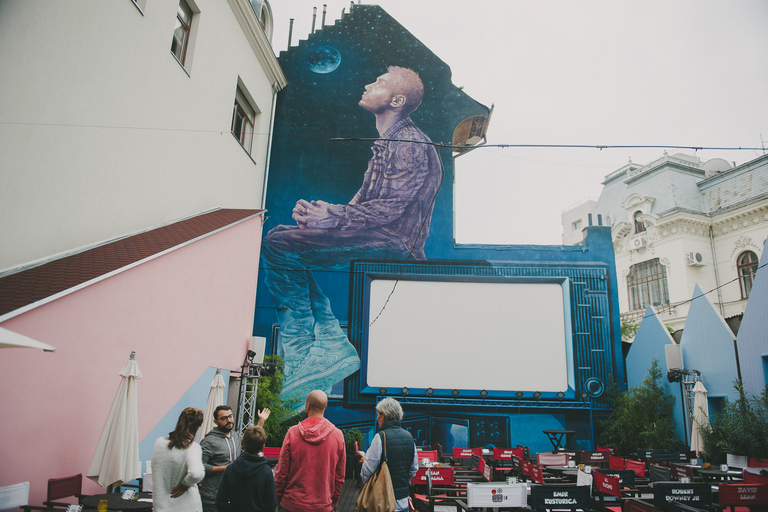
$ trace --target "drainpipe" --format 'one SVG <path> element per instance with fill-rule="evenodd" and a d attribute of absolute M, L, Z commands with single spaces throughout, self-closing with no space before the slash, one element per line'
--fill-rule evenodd
<path fill-rule="evenodd" d="M 714 238 L 713 229 L 711 225 L 709 227 L 709 235 L 713 259 L 713 263 L 715 272 L 716 284 L 721 315 L 724 319 L 724 307 L 720 285 L 718 266 L 714 243 Z"/>
<path fill-rule="evenodd" d="M 713 228 L 710 224 L 709 230 L 709 234 L 711 247 L 711 251 L 713 256 L 713 263 L 715 271 L 716 284 L 721 316 L 725 319 L 724 306 L 722 296 L 719 274 L 716 254 L 715 252 Z M 739 356 L 737 343 L 736 339 L 733 340 L 734 346 L 735 357 L 737 368 L 737 376 L 740 381 L 742 377 L 741 374 Z"/>
<path fill-rule="evenodd" d="M 276 99 L 278 91 L 278 85 L 276 81 L 272 86 L 273 94 L 271 111 L 270 115 L 269 132 L 265 165 L 265 173 L 262 191 L 261 209 L 266 209 L 266 199 L 268 178 L 271 159 L 271 149 L 273 140 L 275 113 L 276 103 Z"/>

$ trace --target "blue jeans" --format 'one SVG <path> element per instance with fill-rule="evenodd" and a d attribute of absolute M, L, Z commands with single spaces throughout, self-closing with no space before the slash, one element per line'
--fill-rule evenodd
<path fill-rule="evenodd" d="M 285 352 L 285 370 L 287 379 L 317 340 L 346 338 L 331 308 L 330 302 L 318 285 L 311 269 L 345 269 L 354 259 L 405 259 L 409 252 L 397 238 L 378 229 L 357 230 L 323 229 L 300 229 L 296 226 L 280 225 L 270 231 L 263 241 L 261 254 L 265 276 L 265 283 L 271 294 L 281 328 L 282 341 Z"/>

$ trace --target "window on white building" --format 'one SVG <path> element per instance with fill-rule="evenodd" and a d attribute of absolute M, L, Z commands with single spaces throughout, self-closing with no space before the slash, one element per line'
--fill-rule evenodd
<path fill-rule="evenodd" d="M 177 12 L 177 17 L 176 26 L 173 33 L 171 51 L 182 66 L 185 64 L 186 56 L 189 43 L 189 39 L 191 28 L 193 12 L 186 0 L 180 0 Z"/>
<path fill-rule="evenodd" d="M 582 225 L 582 219 L 575 220 L 577 221 L 572 222 L 572 230 L 575 231 L 581 229 Z"/>
<path fill-rule="evenodd" d="M 634 214 L 633 219 L 634 223 L 635 233 L 641 233 L 645 231 L 646 231 L 646 227 L 643 221 L 639 219 L 639 216 L 643 214 L 642 213 L 641 211 L 636 211 Z"/>
<path fill-rule="evenodd" d="M 751 251 L 745 251 L 739 255 L 737 262 L 737 266 L 742 299 L 747 299 L 750 294 L 754 279 L 754 275 L 757 270 L 759 261 L 757 255 Z"/>
<path fill-rule="evenodd" d="M 240 86 L 238 86 L 234 103 L 232 123 L 232 132 L 246 151 L 251 154 L 256 114 L 258 113 L 246 96 Z"/>
<path fill-rule="evenodd" d="M 629 300 L 629 310 L 640 310 L 645 309 L 648 305 L 659 306 L 669 304 L 669 295 L 667 282 L 666 269 L 660 262 L 658 258 L 632 265 L 627 277 L 627 281 Z"/>

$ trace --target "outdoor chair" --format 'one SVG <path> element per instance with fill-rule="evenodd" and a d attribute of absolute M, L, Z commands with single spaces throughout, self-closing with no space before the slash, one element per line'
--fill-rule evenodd
<path fill-rule="evenodd" d="M 689 483 L 669 482 L 655 482 L 653 486 L 654 505 L 659 508 L 666 511 L 671 511 L 671 503 L 680 500 L 683 504 L 697 508 L 709 508 L 712 504 L 712 490 L 710 484 L 702 482 Z"/>
<path fill-rule="evenodd" d="M 19 509 L 25 512 L 34 511 L 66 511 L 66 508 L 60 508 L 37 506 L 32 506 L 28 504 L 29 498 L 29 492 L 30 482 L 21 482 L 23 483 L 13 484 L 8 486 L 0 487 L 0 510 Z"/>
<path fill-rule="evenodd" d="M 610 452 L 606 451 L 582 451 L 580 457 L 580 463 L 587 465 L 599 467 L 607 467 L 609 460 Z"/>
<path fill-rule="evenodd" d="M 622 504 L 622 490 L 620 481 L 618 476 L 610 475 L 597 471 L 592 472 L 594 479 L 594 489 L 596 498 L 595 503 L 595 507 L 601 510 L 610 510 L 614 512 L 621 510 Z"/>
<path fill-rule="evenodd" d="M 694 471 L 692 467 L 672 462 L 671 461 L 669 466 L 671 473 L 673 479 L 678 480 L 682 478 L 688 478 L 692 482 L 694 481 L 695 477 Z"/>
<path fill-rule="evenodd" d="M 684 502 L 674 501 L 676 502 L 671 502 L 668 508 L 669 512 L 708 512 L 709 508 L 699 508 L 683 503 Z"/>
<path fill-rule="evenodd" d="M 720 483 L 718 486 L 718 503 L 720 508 L 730 508 L 730 512 L 736 512 L 738 507 L 747 507 L 751 512 L 768 510 L 768 484 L 727 483 Z"/>
<path fill-rule="evenodd" d="M 635 498 L 626 498 L 623 503 L 623 512 L 662 512 L 661 509 L 657 508 L 651 504 L 645 501 Z"/>
<path fill-rule="evenodd" d="M 569 454 L 565 453 L 536 453 L 537 465 L 542 467 L 547 466 L 567 466 L 570 458 Z"/>
<path fill-rule="evenodd" d="M 768 468 L 745 468 L 743 471 L 743 479 L 744 483 L 763 484 L 768 484 Z"/>
<path fill-rule="evenodd" d="M 438 457 L 438 453 L 437 450 L 417 450 L 417 454 L 419 461 L 425 458 L 429 460 L 429 462 L 435 463 L 440 461 Z"/>
<path fill-rule="evenodd" d="M 651 482 L 660 481 L 668 481 L 672 480 L 672 474 L 670 468 L 663 466 L 651 465 L 649 468 L 649 479 Z"/>
<path fill-rule="evenodd" d="M 20 507 L 28 504 L 29 492 L 29 482 L 23 482 L 21 483 L 0 487 L 0 510 L 5 510 L 16 507 Z"/>
<path fill-rule="evenodd" d="M 609 463 L 608 467 L 612 470 L 621 470 L 625 469 L 625 459 L 623 458 L 611 455 L 609 457 Z"/>
<path fill-rule="evenodd" d="M 638 478 L 646 478 L 646 467 L 645 463 L 628 459 L 624 459 L 624 469 L 629 470 L 633 470 Z"/>
<path fill-rule="evenodd" d="M 47 498 L 42 504 L 50 507 L 66 507 L 71 504 L 79 504 L 82 497 L 82 474 L 78 474 L 66 477 L 51 479 L 48 480 L 47 493 Z M 73 498 L 77 501 L 73 502 L 71 501 L 67 502 L 57 501 L 63 498 Z"/>
<path fill-rule="evenodd" d="M 571 484 L 561 485 L 555 484 L 553 485 L 531 485 L 531 492 L 530 509 L 535 510 L 590 510 L 592 507 L 591 502 L 590 489 L 586 486 L 580 486 Z"/>

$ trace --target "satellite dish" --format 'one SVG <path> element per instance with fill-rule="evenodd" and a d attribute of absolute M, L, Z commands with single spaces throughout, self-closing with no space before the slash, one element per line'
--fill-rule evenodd
<path fill-rule="evenodd" d="M 721 158 L 714 158 L 709 160 L 702 165 L 702 168 L 705 172 L 705 177 L 708 178 L 721 173 L 727 171 L 731 169 L 731 165 L 725 160 Z"/>

